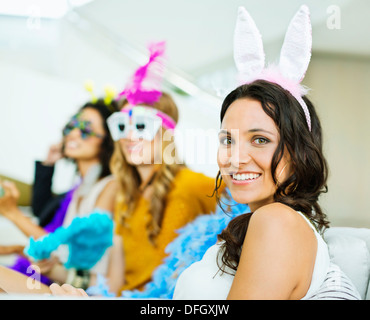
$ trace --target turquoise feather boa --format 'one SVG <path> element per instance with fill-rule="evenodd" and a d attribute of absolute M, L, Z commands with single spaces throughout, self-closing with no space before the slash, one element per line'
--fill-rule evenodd
<path fill-rule="evenodd" d="M 30 238 L 29 245 L 25 248 L 24 253 L 28 256 L 35 260 L 48 259 L 53 251 L 63 244 L 68 245 L 69 249 L 68 261 L 64 265 L 66 268 L 89 269 L 93 267 L 101 258 L 104 254 L 107 248 L 112 245 L 113 233 L 113 222 L 109 214 L 103 211 L 96 210 L 88 216 L 84 217 L 78 217 L 74 218 L 68 227 L 59 227 L 53 232 L 37 240 Z"/>
<path fill-rule="evenodd" d="M 230 206 L 231 211 L 227 214 L 218 207 L 215 213 L 202 215 L 196 218 L 196 219 L 177 231 L 179 236 L 167 246 L 166 250 L 167 256 L 159 267 L 153 272 L 152 281 L 147 284 L 143 291 L 134 290 L 122 292 L 122 297 L 127 298 L 131 298 L 144 299 L 149 298 L 172 299 L 174 290 L 178 276 L 188 267 L 193 263 L 201 260 L 206 250 L 217 242 L 217 236 L 228 224 L 232 219 L 241 214 L 249 212 L 249 207 L 224 198 L 222 202 L 226 205 Z M 94 295 L 113 296 L 108 290 L 103 277 L 100 277 L 97 285 L 88 289 L 88 294 Z"/>

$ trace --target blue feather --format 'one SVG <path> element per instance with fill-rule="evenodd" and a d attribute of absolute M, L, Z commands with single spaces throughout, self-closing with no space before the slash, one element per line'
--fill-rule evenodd
<path fill-rule="evenodd" d="M 134 290 L 122 292 L 122 297 L 129 298 L 138 298 L 140 299 L 151 298 L 172 299 L 173 294 L 178 276 L 188 267 L 193 263 L 201 260 L 207 249 L 217 242 L 217 237 L 233 218 L 244 213 L 249 212 L 249 206 L 236 203 L 234 200 L 225 198 L 222 202 L 230 206 L 231 212 L 226 215 L 219 207 L 214 214 L 207 214 L 199 216 L 196 219 L 177 231 L 179 236 L 167 246 L 165 252 L 168 254 L 161 265 L 155 270 L 152 276 L 152 281 L 147 284 L 143 291 Z"/>
<path fill-rule="evenodd" d="M 24 249 L 24 253 L 35 260 L 49 259 L 51 253 L 57 249 L 60 245 L 65 244 L 69 246 L 69 254 L 68 261 L 64 264 L 66 268 L 89 269 L 93 267 L 101 258 L 104 254 L 107 248 L 111 246 L 113 241 L 113 222 L 108 213 L 101 211 L 95 211 L 88 216 L 84 217 L 78 217 L 74 218 L 68 227 L 59 227 L 53 232 L 37 240 L 31 238 L 28 246 Z"/>

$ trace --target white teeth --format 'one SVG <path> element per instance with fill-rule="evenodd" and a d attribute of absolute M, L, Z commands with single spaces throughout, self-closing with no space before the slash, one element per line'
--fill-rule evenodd
<path fill-rule="evenodd" d="M 136 151 L 140 151 L 142 147 L 142 144 L 134 144 L 136 145 L 132 145 L 128 146 L 128 150 L 132 152 Z"/>
<path fill-rule="evenodd" d="M 74 141 L 70 141 L 66 143 L 66 146 L 69 148 L 77 148 L 78 147 L 78 143 L 77 143 Z"/>
<path fill-rule="evenodd" d="M 252 180 L 257 178 L 261 175 L 260 174 L 256 174 L 250 173 L 248 174 L 233 174 L 233 179 L 236 180 L 242 181 L 245 180 Z"/>

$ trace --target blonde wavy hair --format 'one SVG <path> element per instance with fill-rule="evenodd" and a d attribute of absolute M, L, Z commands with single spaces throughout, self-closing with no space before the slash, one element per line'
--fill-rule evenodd
<path fill-rule="evenodd" d="M 150 209 L 151 219 L 146 226 L 150 241 L 155 245 L 155 239 L 160 231 L 165 205 L 167 195 L 172 186 L 172 182 L 181 168 L 186 166 L 178 160 L 176 149 L 172 144 L 171 155 L 164 152 L 169 145 L 174 143 L 172 138 L 168 139 L 168 132 L 162 129 L 162 159 L 157 171 L 151 184 L 153 188 L 153 193 L 150 200 Z M 140 186 L 142 182 L 136 166 L 128 163 L 121 149 L 119 142 L 117 140 L 110 164 L 111 170 L 118 181 L 120 188 L 117 197 L 117 208 L 120 208 L 120 212 L 116 212 L 123 226 L 127 218 L 131 216 L 135 209 L 142 193 Z M 160 100 L 151 107 L 159 110 L 165 113 L 178 122 L 178 109 L 174 101 L 170 95 L 166 93 L 162 93 Z M 119 103 L 121 108 L 128 102 L 124 100 Z M 163 139 L 163 134 L 166 134 L 166 139 Z"/>

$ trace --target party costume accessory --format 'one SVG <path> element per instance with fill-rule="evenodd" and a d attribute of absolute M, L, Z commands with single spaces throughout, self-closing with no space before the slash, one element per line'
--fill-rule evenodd
<path fill-rule="evenodd" d="M 92 136 L 99 137 L 97 138 L 102 138 L 105 136 L 94 132 L 93 131 L 91 127 L 91 122 L 89 121 L 80 120 L 80 114 L 78 114 L 72 117 L 72 118 L 67 124 L 64 128 L 62 132 L 63 132 L 63 136 L 70 134 L 70 132 L 76 128 L 80 129 L 81 137 L 84 140 Z"/>
<path fill-rule="evenodd" d="M 106 85 L 104 88 L 105 95 L 104 99 L 104 103 L 108 106 L 110 106 L 113 100 L 114 100 L 116 95 L 116 91 L 114 87 L 109 85 Z"/>
<path fill-rule="evenodd" d="M 104 87 L 105 97 L 103 98 L 104 104 L 109 108 L 116 95 L 116 91 L 114 87 L 110 85 L 105 85 Z M 87 80 L 84 85 L 86 90 L 91 94 L 91 101 L 94 105 L 98 100 L 98 99 L 94 92 L 94 84 L 91 80 Z"/>
<path fill-rule="evenodd" d="M 87 80 L 84 85 L 86 90 L 91 94 L 91 101 L 92 103 L 96 103 L 98 99 L 95 94 L 94 91 L 94 85 L 92 81 L 91 80 Z"/>
<path fill-rule="evenodd" d="M 308 91 L 301 83 L 304 77 L 310 61 L 312 44 L 312 31 L 309 14 L 308 6 L 302 5 L 291 21 L 287 30 L 280 54 L 279 65 L 272 65 L 265 68 L 265 57 L 262 40 L 261 36 L 253 20 L 244 7 L 239 7 L 237 21 L 234 36 L 234 59 L 239 75 L 239 81 L 243 84 L 250 83 L 256 80 L 264 80 L 278 84 L 293 95 L 300 104 L 304 112 L 309 130 L 311 131 L 311 118 L 306 104 L 302 98 Z"/>
<path fill-rule="evenodd" d="M 110 132 L 112 136 L 113 140 L 117 141 L 128 137 L 130 130 L 133 134 L 132 139 L 144 139 L 149 141 L 153 140 L 158 131 L 161 126 L 166 129 L 170 130 L 174 130 L 176 126 L 176 122 L 171 117 L 157 109 L 151 107 L 159 100 L 162 95 L 161 86 L 163 78 L 164 69 L 164 65 L 163 61 L 165 48 L 165 42 L 150 44 L 149 49 L 150 55 L 149 60 L 145 65 L 141 66 L 137 69 L 125 88 L 118 96 L 118 98 L 125 97 L 129 104 L 129 108 L 124 108 L 119 112 L 115 112 L 109 117 L 107 121 Z"/>
<path fill-rule="evenodd" d="M 118 96 L 119 99 L 124 96 L 131 105 L 135 106 L 139 104 L 143 104 L 152 105 L 159 100 L 162 94 L 161 88 L 164 70 L 164 63 L 165 41 L 161 42 L 150 44 L 148 48 L 150 53 L 149 61 L 144 65 L 139 67 L 135 72 L 133 76 L 124 89 Z"/>
<path fill-rule="evenodd" d="M 166 129 L 173 130 L 176 125 L 175 121 L 170 117 L 164 113 L 154 108 L 141 106 L 122 109 L 121 112 L 116 112 L 107 119 L 108 127 L 114 141 L 117 141 L 128 137 L 130 131 L 132 130 L 133 134 L 132 139 L 144 139 L 149 141 L 153 140 L 160 127 L 162 126 Z"/>
<path fill-rule="evenodd" d="M 31 237 L 28 246 L 24 249 L 24 253 L 35 260 L 48 259 L 52 253 L 62 244 L 68 245 L 69 252 L 68 259 L 64 265 L 67 269 L 71 268 L 87 270 L 93 267 L 101 258 L 108 247 L 112 246 L 113 242 L 113 223 L 109 213 L 97 209 L 87 217 L 77 217 L 73 219 L 71 224 L 67 227 L 61 226 L 54 231 L 41 238 L 35 240 Z"/>

